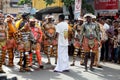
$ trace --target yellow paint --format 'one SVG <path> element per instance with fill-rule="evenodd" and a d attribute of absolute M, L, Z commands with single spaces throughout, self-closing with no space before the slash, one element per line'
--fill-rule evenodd
<path fill-rule="evenodd" d="M 33 4 L 33 7 L 39 10 L 44 9 L 48 7 L 62 7 L 63 6 L 63 2 L 62 4 L 61 0 L 56 0 L 54 1 L 56 2 L 51 5 L 46 6 L 46 4 L 44 0 L 32 0 Z"/>
<path fill-rule="evenodd" d="M 15 24 L 15 27 L 18 29 L 20 26 L 21 21 L 22 23 L 22 19 L 18 20 Z"/>

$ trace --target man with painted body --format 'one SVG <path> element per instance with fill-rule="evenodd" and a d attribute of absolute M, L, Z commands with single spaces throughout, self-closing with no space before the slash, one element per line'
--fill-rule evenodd
<path fill-rule="evenodd" d="M 11 15 L 7 15 L 7 17 L 5 21 L 5 22 L 8 27 L 8 35 L 7 46 L 7 50 L 9 58 L 8 66 L 13 67 L 14 65 L 14 51 L 16 47 L 16 42 L 14 38 L 14 34 L 17 30 L 14 25 L 13 22 L 12 16 Z M 4 63 L 6 64 L 5 61 Z"/>
<path fill-rule="evenodd" d="M 1 12 L 0 15 L 0 73 L 5 73 L 2 68 L 2 65 L 5 63 L 3 63 L 5 59 L 6 49 L 7 51 L 6 42 L 8 37 L 7 34 L 8 29 L 4 22 L 4 16 Z"/>
<path fill-rule="evenodd" d="M 23 28 L 18 31 L 15 35 L 17 43 L 17 48 L 20 53 L 20 59 L 19 63 L 20 67 L 20 72 L 25 71 L 31 71 L 29 67 L 29 62 L 30 64 L 29 59 L 29 55 L 31 51 L 31 42 L 34 41 L 33 37 L 30 30 L 29 25 L 28 24 L 30 23 L 26 23 Z"/>
<path fill-rule="evenodd" d="M 46 23 L 44 30 L 45 28 L 45 33 L 44 31 L 45 36 L 44 39 L 45 37 L 44 42 L 44 50 L 47 55 L 48 60 L 48 64 L 51 64 L 50 57 L 51 56 L 55 56 L 55 63 L 57 63 L 57 43 L 56 39 L 57 41 L 56 36 L 56 31 L 55 33 L 56 29 L 55 31 L 55 25 L 51 24 L 53 23 L 48 23 L 47 25 Z"/>
<path fill-rule="evenodd" d="M 92 21 L 92 16 L 91 15 L 93 14 L 87 14 L 85 15 L 86 21 L 87 22 L 83 23 L 81 32 L 81 36 L 80 43 L 83 48 L 83 49 L 85 53 L 85 60 L 84 58 L 85 65 L 85 69 L 87 72 L 87 65 L 89 53 L 90 53 L 91 59 L 90 70 L 93 70 L 94 58 L 95 54 L 98 52 L 98 48 L 100 44 L 100 30 L 98 26 L 94 23 Z"/>
<path fill-rule="evenodd" d="M 73 63 L 70 65 L 73 66 L 75 65 L 75 60 L 77 56 L 77 55 L 80 51 L 81 54 L 81 57 L 80 64 L 83 64 L 83 56 L 82 58 L 83 54 L 81 50 L 80 43 L 79 44 L 80 36 L 81 26 L 83 23 L 83 19 L 82 18 L 78 18 L 78 24 L 76 24 L 74 28 L 75 32 L 74 36 L 75 34 L 74 39 L 74 48 L 73 59 Z"/>
<path fill-rule="evenodd" d="M 32 53 L 30 55 L 30 66 L 32 66 L 32 54 L 36 54 L 38 63 L 40 68 L 43 68 L 41 57 L 41 52 L 40 54 L 41 48 L 42 34 L 42 30 L 40 28 L 36 27 L 35 23 L 35 19 L 34 18 L 29 20 L 30 21 L 29 25 L 31 33 L 33 36 L 34 41 L 32 42 L 31 47 L 31 51 Z"/>

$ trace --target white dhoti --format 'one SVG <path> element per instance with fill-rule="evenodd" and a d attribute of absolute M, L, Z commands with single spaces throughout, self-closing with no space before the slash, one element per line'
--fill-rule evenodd
<path fill-rule="evenodd" d="M 68 50 L 68 46 L 58 46 L 58 57 L 57 64 L 54 70 L 57 71 L 61 72 L 65 70 L 69 70 L 69 61 Z"/>

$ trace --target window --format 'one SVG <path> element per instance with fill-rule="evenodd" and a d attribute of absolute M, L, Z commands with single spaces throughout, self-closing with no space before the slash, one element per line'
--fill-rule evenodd
<path fill-rule="evenodd" d="M 23 7 L 23 5 L 18 5 L 18 1 L 20 0 L 11 0 L 10 3 L 10 7 L 17 8 Z"/>

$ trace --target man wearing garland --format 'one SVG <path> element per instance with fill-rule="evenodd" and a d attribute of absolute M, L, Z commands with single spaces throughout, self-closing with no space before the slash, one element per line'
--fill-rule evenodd
<path fill-rule="evenodd" d="M 8 37 L 7 34 L 8 29 L 4 22 L 4 16 L 1 12 L 0 15 L 0 73 L 4 73 L 3 68 L 2 70 L 2 65 L 5 63 L 3 63 L 5 59 L 5 55 L 7 47 L 6 46 L 6 42 Z"/>
<path fill-rule="evenodd" d="M 86 22 L 83 23 L 81 32 L 81 36 L 80 43 L 83 48 L 83 49 L 85 53 L 85 60 L 84 58 L 85 65 L 85 69 L 87 72 L 87 67 L 88 57 L 90 53 L 91 62 L 90 66 L 90 70 L 92 71 L 95 69 L 93 67 L 95 54 L 98 52 L 98 48 L 100 44 L 100 31 L 99 26 L 92 22 L 92 14 L 86 14 L 84 17 L 86 18 Z"/>

